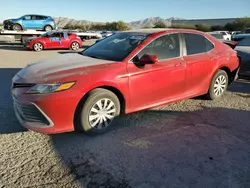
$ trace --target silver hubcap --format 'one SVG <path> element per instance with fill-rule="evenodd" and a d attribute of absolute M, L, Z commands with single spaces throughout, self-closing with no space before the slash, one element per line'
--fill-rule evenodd
<path fill-rule="evenodd" d="M 50 26 L 46 26 L 45 29 L 47 31 L 51 31 L 52 30 Z"/>
<path fill-rule="evenodd" d="M 14 30 L 20 30 L 20 26 L 16 25 L 14 26 Z"/>
<path fill-rule="evenodd" d="M 72 45 L 72 49 L 75 50 L 79 49 L 79 44 L 77 43 L 73 43 Z"/>
<path fill-rule="evenodd" d="M 216 96 L 220 96 L 225 90 L 226 86 L 226 77 L 224 75 L 220 75 L 216 80 L 214 86 L 214 92 Z"/>
<path fill-rule="evenodd" d="M 92 107 L 89 114 L 89 122 L 92 128 L 96 129 L 100 129 L 98 130 L 105 128 L 109 126 L 115 117 L 116 113 L 116 108 L 114 102 L 109 99 L 105 98 L 96 102 Z"/>
<path fill-rule="evenodd" d="M 34 46 L 35 51 L 41 51 L 43 47 L 40 43 L 36 43 Z"/>

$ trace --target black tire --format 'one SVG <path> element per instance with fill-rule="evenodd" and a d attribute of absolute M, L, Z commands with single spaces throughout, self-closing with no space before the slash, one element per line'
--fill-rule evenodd
<path fill-rule="evenodd" d="M 43 44 L 39 42 L 36 42 L 33 46 L 33 50 L 37 52 L 39 52 L 43 50 L 44 48 Z M 36 46 L 41 46 L 39 48 Z"/>
<path fill-rule="evenodd" d="M 44 31 L 48 31 L 46 32 L 51 31 L 53 30 L 52 26 L 48 25 L 47 24 L 44 28 Z"/>
<path fill-rule="evenodd" d="M 70 49 L 75 51 L 79 49 L 80 48 L 80 44 L 78 42 L 74 41 L 75 42 L 72 42 L 71 46 L 70 44 Z"/>
<path fill-rule="evenodd" d="M 209 90 L 207 94 L 206 93 L 206 98 L 210 100 L 214 100 L 219 98 L 224 94 L 227 89 L 229 81 L 228 78 L 228 74 L 223 70 L 218 70 L 214 76 L 210 84 Z M 221 86 L 222 90 L 217 87 L 217 91 L 216 88 L 215 84 L 217 84 L 218 85 L 219 81 L 221 78 L 223 81 L 219 83 L 223 83 L 224 84 L 219 84 Z M 220 91 L 219 93 L 218 91 L 219 89 Z"/>
<path fill-rule="evenodd" d="M 21 31 L 22 30 L 22 26 L 19 24 L 14 24 L 13 26 L 13 30 L 16 31 Z"/>
<path fill-rule="evenodd" d="M 100 88 L 98 88 L 93 90 L 88 93 L 88 96 L 80 105 L 78 113 L 78 119 L 76 127 L 77 129 L 85 132 L 86 133 L 93 135 L 104 133 L 108 131 L 115 123 L 118 119 L 121 111 L 120 102 L 117 96 L 112 92 L 108 90 Z M 94 116 L 98 115 L 98 113 L 94 114 L 93 113 L 92 109 L 98 106 L 96 102 L 107 99 L 113 102 L 114 103 L 106 103 L 106 109 L 108 108 L 109 104 L 114 104 L 114 108 L 113 109 L 109 108 L 115 112 L 111 115 L 115 117 L 113 119 L 108 121 L 108 119 L 100 125 L 92 126 L 90 120 L 90 116 Z M 92 125 L 93 125 L 95 121 L 101 122 L 97 120 L 92 120 Z M 108 122 L 108 125 L 104 124 Z M 100 128 L 102 129 L 97 129 Z"/>

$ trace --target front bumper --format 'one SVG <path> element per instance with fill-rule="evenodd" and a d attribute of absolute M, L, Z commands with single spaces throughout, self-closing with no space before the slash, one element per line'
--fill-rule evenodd
<path fill-rule="evenodd" d="M 3 23 L 5 31 L 6 30 L 12 30 L 13 28 L 14 23 L 8 20 L 5 20 Z"/>
<path fill-rule="evenodd" d="M 21 125 L 28 129 L 45 134 L 53 134 L 58 133 L 69 132 L 74 130 L 74 116 L 76 108 L 80 99 L 73 94 L 66 91 L 50 94 L 25 94 L 28 88 L 24 88 L 16 88 L 12 89 L 13 102 L 15 114 L 17 118 Z"/>

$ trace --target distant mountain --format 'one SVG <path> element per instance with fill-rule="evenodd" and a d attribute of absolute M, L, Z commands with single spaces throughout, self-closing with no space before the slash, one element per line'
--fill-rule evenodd
<path fill-rule="evenodd" d="M 177 18 L 173 17 L 165 19 L 160 17 L 149 17 L 151 18 L 147 18 L 143 20 L 135 21 L 129 23 L 129 25 L 133 28 L 137 28 L 150 27 L 154 27 L 155 24 L 159 22 L 165 23 L 167 26 L 171 26 L 172 19 L 173 20 L 181 20 L 181 18 Z"/>
<path fill-rule="evenodd" d="M 183 20 L 180 18 L 173 17 L 165 19 L 160 17 L 152 17 L 141 20 L 135 21 L 126 24 L 130 25 L 130 27 L 134 29 L 135 28 L 152 27 L 158 22 L 162 22 L 166 24 L 167 26 L 171 26 L 172 19 L 173 20 Z M 56 17 L 54 18 L 56 22 L 58 27 L 61 28 L 62 28 L 66 25 L 70 23 L 71 24 L 87 25 L 98 24 L 105 23 L 103 22 L 94 22 L 86 20 L 77 20 L 65 17 Z"/>

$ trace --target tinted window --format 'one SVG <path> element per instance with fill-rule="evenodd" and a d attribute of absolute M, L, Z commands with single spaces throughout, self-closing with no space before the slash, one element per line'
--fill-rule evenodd
<path fill-rule="evenodd" d="M 206 51 L 210 51 L 211 50 L 215 47 L 214 46 L 209 40 L 204 37 L 206 44 Z"/>
<path fill-rule="evenodd" d="M 204 53 L 214 48 L 213 44 L 209 41 L 203 36 L 202 35 L 194 34 L 185 33 L 184 35 L 186 44 L 187 51 L 187 55 L 191 55 L 195 54 Z"/>
<path fill-rule="evenodd" d="M 41 16 L 37 15 L 35 16 L 37 20 L 45 20 L 47 18 L 45 16 Z"/>
<path fill-rule="evenodd" d="M 158 56 L 159 60 L 161 60 L 178 57 L 180 56 L 180 46 L 178 34 L 168 34 L 170 35 L 165 35 L 156 39 L 145 47 L 142 51 L 138 53 L 135 59 L 141 58 L 144 54 L 149 54 L 149 55 L 153 54 Z"/>
<path fill-rule="evenodd" d="M 52 33 L 48 36 L 51 37 L 63 37 L 63 33 L 55 32 L 56 33 Z"/>
<path fill-rule="evenodd" d="M 25 20 L 31 20 L 31 16 L 29 15 L 27 15 L 22 18 Z"/>

